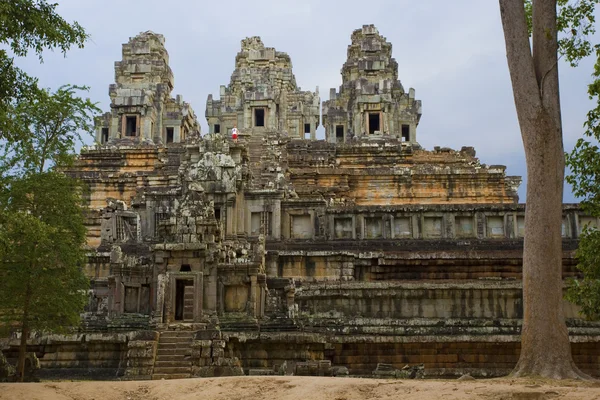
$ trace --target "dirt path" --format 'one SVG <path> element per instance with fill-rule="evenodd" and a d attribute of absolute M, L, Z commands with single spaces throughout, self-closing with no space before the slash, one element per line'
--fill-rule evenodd
<path fill-rule="evenodd" d="M 232 377 L 226 378 L 191 379 L 162 381 L 92 382 L 53 382 L 14 384 L 0 384 L 0 400 L 181 400 L 208 399 L 221 400 L 263 399 L 272 400 L 328 400 L 389 399 L 400 400 L 422 399 L 445 400 L 483 399 L 494 400 L 530 400 L 563 399 L 600 400 L 600 382 L 586 383 L 568 381 L 560 382 L 542 382 L 505 379 L 463 381 L 411 380 L 383 380 L 348 378 L 284 377 Z"/>

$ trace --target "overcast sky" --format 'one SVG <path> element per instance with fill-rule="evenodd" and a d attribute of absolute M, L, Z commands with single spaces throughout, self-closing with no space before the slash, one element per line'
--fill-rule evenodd
<path fill-rule="evenodd" d="M 108 85 L 114 82 L 114 62 L 121 59 L 121 44 L 141 32 L 151 30 L 164 35 L 175 80 L 174 94 L 180 94 L 193 106 L 205 132 L 209 131 L 203 114 L 208 93 L 218 94 L 220 85 L 228 85 L 242 38 L 260 35 L 265 45 L 289 53 L 297 82 L 305 91 L 320 88 L 321 101 L 328 100 L 329 88 L 341 86 L 341 71 L 352 31 L 366 24 L 374 24 L 393 46 L 393 54 L 399 65 L 399 78 L 406 89 L 415 88 L 417 98 L 423 101 L 423 115 L 417 131 L 417 141 L 426 148 L 474 146 L 482 163 L 507 165 L 507 175 L 523 175 L 524 181 L 519 190 L 521 201 L 525 200 L 525 164 L 507 67 L 498 3 L 492 0 L 386 0 L 345 0 L 339 1 L 317 0 L 227 0 L 223 1 L 105 0 L 59 0 L 58 12 L 69 21 L 78 21 L 92 37 L 85 48 L 69 51 L 66 58 L 59 54 L 45 53 L 45 62 L 40 66 L 35 57 L 17 61 L 19 66 L 39 78 L 42 85 L 54 89 L 67 83 L 91 86 L 90 97 L 105 110 L 109 109 Z M 577 69 L 560 64 L 561 94 L 565 148 L 570 150 L 581 133 L 586 114 L 591 107 L 585 90 L 592 70 L 592 62 L 585 62 Z M 574 202 L 570 190 L 566 190 L 564 202 Z"/>

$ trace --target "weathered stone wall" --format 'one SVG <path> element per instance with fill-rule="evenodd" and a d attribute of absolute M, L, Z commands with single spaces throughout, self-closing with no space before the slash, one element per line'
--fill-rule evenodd
<path fill-rule="evenodd" d="M 154 331 L 142 331 L 131 335 L 127 344 L 127 364 L 125 372 L 125 379 L 140 380 L 151 379 L 152 377 L 158 344 L 158 340 L 159 334 Z"/>
<path fill-rule="evenodd" d="M 240 360 L 246 372 L 256 368 L 270 372 L 286 362 L 289 371 L 293 369 L 294 364 L 307 361 L 329 361 L 332 367 L 347 367 L 352 376 L 371 376 L 378 363 L 387 363 L 398 369 L 408 365 L 424 364 L 425 377 L 457 377 L 469 372 L 472 376 L 485 377 L 503 376 L 511 372 L 518 360 L 520 348 L 520 321 L 498 321 L 492 324 L 483 320 L 440 320 L 434 325 L 425 320 L 405 322 L 414 326 L 405 333 L 390 334 L 371 332 L 357 333 L 342 327 L 338 334 L 310 333 L 252 333 L 228 332 L 235 354 Z M 595 345 L 598 340 L 598 324 L 571 321 L 569 326 L 574 360 L 579 367 L 593 376 L 600 376 L 600 349 Z"/>
<path fill-rule="evenodd" d="M 228 348 L 229 337 L 223 335 L 221 331 L 217 330 L 206 330 L 204 331 L 198 331 L 192 344 L 192 351 L 191 355 L 192 363 L 192 376 L 199 377 L 239 376 L 245 374 L 238 359 L 233 353 L 230 345 Z"/>
<path fill-rule="evenodd" d="M 93 333 L 73 335 L 48 335 L 28 340 L 27 352 L 34 352 L 39 359 L 41 368 L 37 376 L 42 379 L 99 379 L 114 380 L 124 375 L 126 367 L 127 343 L 127 335 L 119 333 Z M 6 340 L 0 347 L 9 361 L 15 365 L 18 355 L 19 339 Z"/>

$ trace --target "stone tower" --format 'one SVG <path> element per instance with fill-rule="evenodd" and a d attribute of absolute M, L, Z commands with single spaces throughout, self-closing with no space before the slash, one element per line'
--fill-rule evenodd
<path fill-rule="evenodd" d="M 292 63 L 288 54 L 269 47 L 265 47 L 260 37 L 250 37 L 241 41 L 241 51 L 236 55 L 235 67 L 229 86 L 220 86 L 220 100 L 213 99 L 213 95 L 209 94 L 206 107 L 206 116 L 210 133 L 228 133 L 235 125 L 240 131 L 240 135 L 261 135 L 267 132 L 286 132 L 291 137 L 314 139 L 319 122 L 319 106 L 320 100 L 318 92 L 302 91 L 297 85 L 292 69 Z"/>
<path fill-rule="evenodd" d="M 141 142 L 161 144 L 183 142 L 187 136 L 199 136 L 200 128 L 193 110 L 189 104 L 184 102 L 179 94 L 176 99 L 170 98 L 174 83 L 173 73 L 169 65 L 169 55 L 164 45 L 165 41 L 164 36 L 148 31 L 135 36 L 122 46 L 122 60 L 115 62 L 115 83 L 110 85 L 111 111 L 96 120 L 96 130 L 97 142 L 104 144 L 112 140 L 114 145 L 116 139 L 124 139 L 119 143 Z"/>
<path fill-rule="evenodd" d="M 421 116 L 421 101 L 415 99 L 415 91 L 411 88 L 407 93 L 398 79 L 398 64 L 392 56 L 392 44 L 386 41 L 385 37 L 381 36 L 373 25 L 365 25 L 352 33 L 351 42 L 347 49 L 348 58 L 342 69 L 342 84 L 338 93 L 333 87 L 330 91 L 330 100 L 323 102 L 323 122 L 326 132 L 326 140 L 331 143 L 344 142 L 355 137 L 378 137 L 388 135 L 400 138 L 404 141 L 416 143 L 416 129 Z"/>

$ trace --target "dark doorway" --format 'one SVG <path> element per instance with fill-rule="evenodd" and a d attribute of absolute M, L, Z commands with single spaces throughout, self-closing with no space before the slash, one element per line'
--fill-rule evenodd
<path fill-rule="evenodd" d="M 373 135 L 376 131 L 380 131 L 380 113 L 369 113 L 369 133 Z"/>
<path fill-rule="evenodd" d="M 214 133 L 220 133 L 220 124 L 215 124 L 214 127 Z"/>
<path fill-rule="evenodd" d="M 344 138 L 344 126 L 342 125 L 336 125 L 336 130 L 335 128 L 336 136 L 336 141 L 339 142 L 343 142 Z"/>
<path fill-rule="evenodd" d="M 264 127 L 265 125 L 265 110 L 262 108 L 256 108 L 255 111 L 255 126 L 258 127 Z"/>
<path fill-rule="evenodd" d="M 178 279 L 176 282 L 175 308 L 175 320 L 184 320 L 184 314 L 188 314 L 186 309 L 188 305 L 186 304 L 185 299 L 186 287 L 193 287 L 193 280 L 189 280 Z"/>
<path fill-rule="evenodd" d="M 126 119 L 126 136 L 136 136 L 137 134 L 137 116 L 127 116 Z"/>
<path fill-rule="evenodd" d="M 166 143 L 173 143 L 174 139 L 174 128 L 172 127 L 167 127 L 166 130 Z"/>
<path fill-rule="evenodd" d="M 409 125 L 403 124 L 402 127 L 402 140 L 405 141 L 409 141 L 410 139 L 410 133 L 409 135 L 410 130 Z"/>
<path fill-rule="evenodd" d="M 109 136 L 109 129 L 107 128 L 102 128 L 101 133 L 101 143 L 103 144 L 108 142 Z"/>

